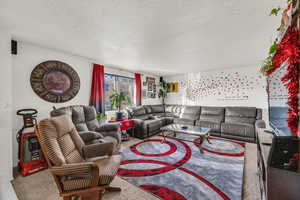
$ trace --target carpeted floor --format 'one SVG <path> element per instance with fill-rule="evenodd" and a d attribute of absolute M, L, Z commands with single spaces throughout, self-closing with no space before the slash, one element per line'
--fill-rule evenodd
<path fill-rule="evenodd" d="M 19 200 L 57 200 L 61 199 L 58 195 L 57 191 L 56 186 L 52 177 L 48 170 L 43 171 L 26 177 L 22 177 L 18 174 L 12 182 L 13 185 Z M 256 160 L 256 144 L 246 144 L 245 165 L 244 174 L 243 197 L 244 200 L 259 200 L 260 196 L 258 192 L 258 186 Z M 116 176 L 112 184 L 114 186 L 118 186 L 122 188 L 122 192 L 117 192 L 105 193 L 103 199 L 122 200 L 157 200 L 158 198 L 147 192 L 142 190 L 126 181 Z M 123 142 L 123 147 L 128 147 L 132 145 L 141 141 L 137 139 L 132 139 L 127 142 Z"/>

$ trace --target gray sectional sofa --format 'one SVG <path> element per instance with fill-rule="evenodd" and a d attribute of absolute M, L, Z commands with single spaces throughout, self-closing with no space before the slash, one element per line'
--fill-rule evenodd
<path fill-rule="evenodd" d="M 135 122 L 135 137 L 142 138 L 149 137 L 159 132 L 161 127 L 173 123 L 188 125 L 193 125 L 212 128 L 211 129 L 210 135 L 250 142 L 256 142 L 255 133 L 255 123 L 261 123 L 262 119 L 262 110 L 254 107 L 218 107 L 196 106 L 170 105 L 146 105 L 137 107 L 127 108 L 128 115 L 129 119 L 133 119 Z"/>

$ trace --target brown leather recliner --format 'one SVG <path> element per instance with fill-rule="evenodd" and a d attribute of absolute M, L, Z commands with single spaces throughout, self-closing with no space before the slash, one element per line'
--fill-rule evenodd
<path fill-rule="evenodd" d="M 64 115 L 40 121 L 36 127 L 36 133 L 42 149 L 49 166 L 50 170 L 53 175 L 61 196 L 66 200 L 70 200 L 73 196 L 79 196 L 85 198 L 90 196 L 97 200 L 101 199 L 101 195 L 104 190 L 109 190 L 120 191 L 120 188 L 114 188 L 109 186 L 116 175 L 121 161 L 121 155 L 113 155 L 114 143 L 98 143 L 87 145 L 84 144 L 69 116 Z"/>
<path fill-rule="evenodd" d="M 114 146 L 114 150 L 117 154 L 120 148 L 121 141 L 120 124 L 118 123 L 106 123 L 100 124 L 96 117 L 96 112 L 95 108 L 91 106 L 79 105 L 74 105 L 72 106 L 62 107 L 54 110 L 50 112 L 51 117 L 63 115 L 70 115 L 71 119 L 74 124 L 76 129 L 83 140 L 85 144 L 103 143 L 110 142 L 114 143 L 115 147 Z"/>

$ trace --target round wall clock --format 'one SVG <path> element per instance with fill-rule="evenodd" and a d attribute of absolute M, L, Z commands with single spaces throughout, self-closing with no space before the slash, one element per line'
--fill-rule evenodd
<path fill-rule="evenodd" d="M 58 61 L 48 61 L 38 64 L 31 73 L 30 82 L 31 82 L 31 86 L 35 93 L 40 97 L 48 102 L 59 103 L 65 102 L 70 100 L 76 96 L 80 88 L 80 79 L 76 71 L 72 67 L 65 63 Z"/>

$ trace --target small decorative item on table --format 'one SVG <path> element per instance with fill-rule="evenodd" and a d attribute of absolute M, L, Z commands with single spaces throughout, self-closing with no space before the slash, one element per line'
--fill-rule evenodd
<path fill-rule="evenodd" d="M 135 125 L 133 120 L 122 120 L 118 121 L 114 120 L 111 120 L 107 122 L 119 122 L 121 125 L 120 129 L 121 129 L 122 136 L 120 137 L 122 137 L 122 141 L 126 141 L 129 140 L 129 134 L 127 132 L 128 130 L 132 130 L 132 134 L 134 137 L 134 131 Z"/>

